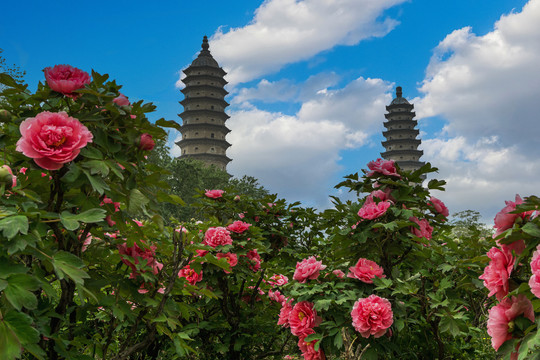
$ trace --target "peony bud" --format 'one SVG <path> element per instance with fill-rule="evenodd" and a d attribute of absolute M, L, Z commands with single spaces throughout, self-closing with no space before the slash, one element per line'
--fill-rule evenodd
<path fill-rule="evenodd" d="M 10 112 L 4 109 L 0 109 L 0 123 L 3 123 L 11 121 L 12 115 Z"/>
<path fill-rule="evenodd" d="M 6 184 L 7 187 L 15 187 L 17 184 L 17 179 L 13 174 L 11 168 L 7 165 L 2 165 L 0 168 L 0 184 Z"/>
<path fill-rule="evenodd" d="M 155 145 L 155 143 L 151 135 L 147 133 L 143 133 L 140 137 L 139 144 L 139 149 L 144 150 L 148 150 L 148 151 L 153 149 Z"/>

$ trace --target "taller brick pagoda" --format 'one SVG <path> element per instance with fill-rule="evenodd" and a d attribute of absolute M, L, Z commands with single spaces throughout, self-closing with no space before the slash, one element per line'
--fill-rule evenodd
<path fill-rule="evenodd" d="M 186 86 L 181 91 L 186 97 L 179 103 L 184 107 L 184 111 L 178 115 L 183 120 L 181 129 L 182 139 L 176 143 L 181 149 L 180 158 L 191 158 L 200 160 L 209 165 L 213 165 L 225 171 L 227 164 L 232 160 L 226 156 L 226 149 L 232 145 L 224 139 L 230 131 L 224 124 L 229 117 L 225 112 L 225 108 L 229 105 L 224 99 L 228 93 L 223 87 L 228 83 L 224 78 L 226 73 L 212 56 L 209 50 L 208 38 L 204 36 L 201 50 L 198 56 L 184 72 L 186 76 L 182 81 Z"/>
<path fill-rule="evenodd" d="M 414 120 L 415 112 L 413 111 L 414 105 L 409 103 L 402 95 L 402 88 L 398 86 L 396 89 L 396 96 L 386 108 L 388 112 L 385 116 L 387 120 L 384 124 L 387 130 L 382 133 L 386 139 L 382 144 L 386 150 L 380 155 L 387 160 L 394 160 L 402 170 L 411 171 L 417 170 L 426 163 L 419 161 L 424 151 L 417 149 L 422 140 L 416 138 L 420 132 L 416 128 L 418 120 Z"/>

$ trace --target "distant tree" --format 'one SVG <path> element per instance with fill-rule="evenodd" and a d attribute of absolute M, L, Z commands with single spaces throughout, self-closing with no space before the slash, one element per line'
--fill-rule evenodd
<path fill-rule="evenodd" d="M 482 239 L 489 238 L 493 235 L 493 229 L 489 227 L 485 224 L 480 221 L 481 215 L 478 211 L 472 210 L 465 210 L 460 212 L 453 214 L 450 223 L 453 227 L 452 231 L 452 235 L 457 238 L 475 238 L 477 239 L 484 238 Z"/>
<path fill-rule="evenodd" d="M 0 48 L 0 69 L 0 73 L 6 73 L 16 80 L 17 82 L 21 83 L 26 73 L 25 71 L 20 69 L 17 65 L 8 65 L 6 60 L 1 54 L 2 54 L 4 50 Z M 4 87 L 0 83 L 0 92 Z"/>

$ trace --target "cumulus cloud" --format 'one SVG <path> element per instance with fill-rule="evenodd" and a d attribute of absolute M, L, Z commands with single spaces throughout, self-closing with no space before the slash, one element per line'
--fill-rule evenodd
<path fill-rule="evenodd" d="M 231 29 L 225 32 L 220 30 L 211 37 L 210 42 L 211 51 L 220 62 L 228 73 L 227 79 L 232 84 L 249 81 L 278 70 L 287 64 L 308 59 L 321 52 L 332 48 L 337 45 L 353 45 L 366 38 L 384 36 L 397 25 L 397 21 L 389 18 L 380 19 L 385 10 L 407 0 L 337 0 L 333 1 L 313 0 L 266 0 L 256 11 L 251 23 L 243 27 Z"/>
<path fill-rule="evenodd" d="M 231 111 L 227 126 L 232 130 L 227 139 L 232 145 L 227 154 L 234 160 L 228 166 L 228 171 L 234 175 L 248 174 L 256 177 L 270 190 L 291 201 L 300 200 L 312 206 L 324 207 L 329 205 L 328 196 L 335 183 L 341 178 L 340 151 L 349 148 L 356 148 L 365 144 L 383 119 L 384 104 L 389 102 L 391 84 L 378 79 L 369 79 L 359 78 L 342 88 L 323 91 L 312 92 L 312 97 L 305 100 L 297 114 L 289 115 L 261 110 L 255 107 Z M 297 93 L 306 93 L 302 88 Z"/>

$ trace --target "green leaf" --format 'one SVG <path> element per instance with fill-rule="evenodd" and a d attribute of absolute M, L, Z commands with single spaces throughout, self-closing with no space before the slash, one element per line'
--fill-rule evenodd
<path fill-rule="evenodd" d="M 128 211 L 130 212 L 137 213 L 145 210 L 145 205 L 149 203 L 149 199 L 141 193 L 141 191 L 137 189 L 132 189 L 129 196 L 128 201 Z"/>
<path fill-rule="evenodd" d="M 314 333 L 309 335 L 303 340 L 306 342 L 310 342 L 314 340 L 319 340 L 323 338 L 323 336 L 322 334 Z"/>
<path fill-rule="evenodd" d="M 103 159 L 103 155 L 99 149 L 98 149 L 94 147 L 88 146 L 84 148 L 82 148 L 80 154 L 83 156 L 87 158 L 101 160 Z"/>
<path fill-rule="evenodd" d="M 84 262 L 78 257 L 70 253 L 64 251 L 60 251 L 54 255 L 52 259 L 53 265 L 57 274 L 59 279 L 63 279 L 65 274 L 75 282 L 75 283 L 82 284 L 84 283 L 84 279 L 90 277 L 86 272 L 80 269 L 84 266 Z"/>
<path fill-rule="evenodd" d="M 523 232 L 535 237 L 540 238 L 540 228 L 535 224 L 531 222 L 528 222 L 521 228 Z"/>
<path fill-rule="evenodd" d="M 9 216 L 1 220 L 0 221 L 0 229 L 3 233 L 6 238 L 11 239 L 18 233 L 27 234 L 29 225 L 27 217 L 22 215 L 17 215 L 15 216 Z"/>
<path fill-rule="evenodd" d="M 101 160 L 91 160 L 82 165 L 86 168 L 90 169 L 90 172 L 92 175 L 99 174 L 105 177 L 109 174 L 109 167 L 105 161 Z"/>
<path fill-rule="evenodd" d="M 453 337 L 460 335 L 461 333 L 458 322 L 450 315 L 447 315 L 442 318 L 440 322 L 440 331 L 443 332 L 449 332 Z"/>
<path fill-rule="evenodd" d="M 336 348 L 341 349 L 343 346 L 343 338 L 341 333 L 340 331 L 335 335 L 334 340 L 334 345 Z"/>
<path fill-rule="evenodd" d="M 159 119 L 158 119 L 155 124 L 159 126 L 169 128 L 173 128 L 179 131 L 181 131 L 181 125 L 176 122 L 177 121 L 170 120 L 166 120 L 163 118 Z"/>
<path fill-rule="evenodd" d="M 95 223 L 101 221 L 105 218 L 106 214 L 106 210 L 99 208 L 93 208 L 78 214 L 73 214 L 65 211 L 60 214 L 60 218 L 62 223 L 66 228 L 68 230 L 72 231 L 76 230 L 79 226 L 79 222 L 88 223 Z"/>
<path fill-rule="evenodd" d="M 88 171 L 84 170 L 83 171 L 89 180 L 91 185 L 95 191 L 99 193 L 101 196 L 105 191 L 106 190 L 110 190 L 110 188 L 109 187 L 101 177 L 91 175 Z"/>
<path fill-rule="evenodd" d="M 39 282 L 31 276 L 24 274 L 13 274 L 7 280 L 8 284 L 4 291 L 6 297 L 13 307 L 19 311 L 24 307 L 28 309 L 35 309 L 37 306 L 37 297 L 31 292 L 39 289 Z"/>

